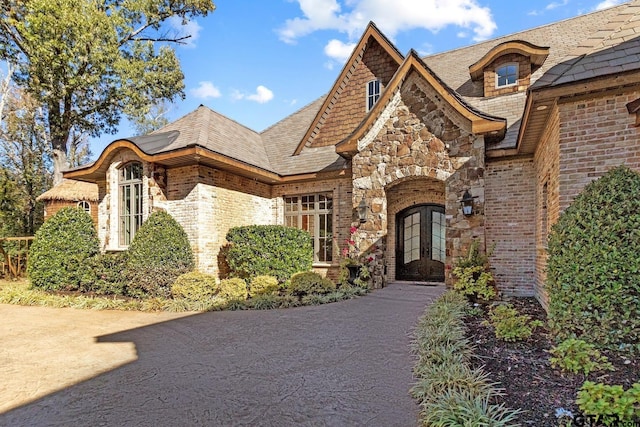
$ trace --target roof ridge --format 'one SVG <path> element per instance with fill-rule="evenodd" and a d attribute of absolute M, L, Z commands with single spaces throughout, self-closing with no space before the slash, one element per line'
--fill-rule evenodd
<path fill-rule="evenodd" d="M 487 43 L 492 43 L 504 38 L 513 38 L 519 35 L 542 29 L 547 27 L 551 27 L 564 24 L 566 22 L 578 19 L 582 19 L 586 17 L 616 8 L 625 8 L 631 4 L 640 0 L 632 0 L 627 2 L 603 9 L 597 10 L 556 21 L 512 33 L 503 34 L 490 39 L 483 40 L 476 43 L 471 44 L 425 56 L 422 58 L 427 59 L 449 54 L 453 52 L 470 48 Z"/>

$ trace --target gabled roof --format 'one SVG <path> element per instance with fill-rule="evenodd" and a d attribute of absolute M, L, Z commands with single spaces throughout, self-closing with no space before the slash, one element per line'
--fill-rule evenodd
<path fill-rule="evenodd" d="M 300 142 L 293 155 L 300 154 L 309 141 L 316 135 L 337 99 L 349 80 L 362 57 L 370 39 L 374 39 L 395 62 L 398 66 L 403 62 L 404 57 L 397 49 L 379 30 L 372 21 L 368 25 L 359 41 L 328 94 L 307 131 Z"/>
<path fill-rule="evenodd" d="M 492 116 L 477 110 L 466 102 L 454 91 L 449 87 L 422 61 L 415 51 L 411 50 L 402 64 L 395 74 L 385 91 L 363 121 L 349 137 L 337 144 L 336 152 L 349 156 L 357 152 L 357 141 L 365 135 L 367 131 L 371 128 L 378 117 L 392 98 L 394 93 L 399 89 L 402 83 L 412 71 L 416 72 L 436 90 L 445 102 L 452 106 L 459 114 L 469 121 L 469 127 L 472 133 L 480 134 L 491 133 L 504 133 L 506 122 L 503 118 Z"/>

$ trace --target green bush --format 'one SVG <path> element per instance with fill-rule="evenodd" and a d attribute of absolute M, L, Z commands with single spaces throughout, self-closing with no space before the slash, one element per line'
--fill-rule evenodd
<path fill-rule="evenodd" d="M 538 320 L 531 321 L 530 315 L 520 315 L 516 309 L 510 304 L 500 304 L 492 309 L 489 315 L 489 323 L 494 327 L 496 337 L 505 341 L 511 341 L 513 342 L 528 339 L 536 327 L 544 326 L 542 322 Z"/>
<path fill-rule="evenodd" d="M 237 278 L 232 278 L 230 279 L 225 279 L 220 282 L 219 291 L 217 295 L 229 301 L 242 301 L 247 299 L 248 295 L 247 287 L 246 283 L 243 279 Z"/>
<path fill-rule="evenodd" d="M 29 252 L 27 271 L 33 286 L 39 288 L 47 290 L 79 290 L 83 278 L 88 272 L 87 262 L 99 252 L 99 240 L 90 216 L 82 209 L 68 207 L 60 210 L 42 225 L 36 233 Z"/>
<path fill-rule="evenodd" d="M 151 214 L 136 233 L 128 251 L 127 274 L 127 294 L 134 297 L 147 297 L 162 296 L 166 297 L 170 295 L 170 287 L 179 276 L 192 270 L 194 266 L 193 253 L 186 234 L 182 227 L 168 213 L 159 211 Z"/>
<path fill-rule="evenodd" d="M 174 299 L 185 299 L 191 301 L 199 301 L 210 300 L 219 290 L 219 286 L 214 276 L 196 271 L 192 271 L 179 276 L 171 286 L 171 294 Z"/>
<path fill-rule="evenodd" d="M 559 368 L 563 371 L 570 372 L 575 374 L 581 372 L 587 375 L 591 372 L 606 370 L 614 370 L 612 364 L 608 361 L 607 357 L 602 355 L 593 345 L 582 340 L 571 338 L 560 343 L 549 351 L 552 356 L 550 359 L 551 366 L 555 368 Z"/>
<path fill-rule="evenodd" d="M 307 232 L 295 228 L 273 225 L 258 225 L 231 228 L 226 237 L 230 245 L 227 250 L 227 260 L 231 273 L 231 277 L 237 277 L 247 280 L 253 277 L 263 275 L 270 275 L 276 277 L 281 284 L 287 281 L 295 272 L 311 270 L 313 259 L 313 251 L 311 237 Z"/>
<path fill-rule="evenodd" d="M 263 275 L 252 278 L 249 284 L 249 296 L 253 297 L 261 295 L 267 295 L 277 293 L 279 289 L 278 279 L 274 276 Z"/>
<path fill-rule="evenodd" d="M 640 417 L 640 383 L 634 383 L 631 388 L 625 391 L 621 385 L 608 385 L 586 381 L 578 392 L 578 397 L 576 402 L 583 414 L 594 417 L 598 425 L 612 426 L 633 425 L 637 422 Z"/>
<path fill-rule="evenodd" d="M 496 291 L 493 274 L 489 270 L 489 254 L 482 253 L 479 248 L 479 240 L 473 240 L 469 248 L 467 255 L 456 260 L 453 271 L 453 274 L 457 279 L 453 286 L 455 290 L 460 292 L 474 302 L 478 301 L 483 302 L 493 299 L 496 295 Z"/>
<path fill-rule="evenodd" d="M 553 333 L 561 340 L 573 337 L 582 339 L 603 348 L 640 350 L 640 292 L 640 229 L 640 175 L 624 167 L 617 167 L 586 186 L 584 190 L 562 214 L 550 233 L 548 245 L 547 288 L 549 299 L 549 322 Z"/>
<path fill-rule="evenodd" d="M 302 297 L 313 294 L 317 294 L 317 295 L 330 293 L 336 290 L 336 285 L 330 279 L 326 278 L 315 272 L 311 271 L 295 273 L 291 278 L 291 282 L 287 290 L 288 293 L 295 296 Z"/>
<path fill-rule="evenodd" d="M 127 252 L 119 252 L 117 253 L 111 253 L 99 254 L 88 260 L 87 261 L 87 272 L 83 277 L 79 290 L 83 292 L 92 292 L 101 295 L 124 295 L 126 291 L 126 281 L 125 277 L 127 260 Z"/>

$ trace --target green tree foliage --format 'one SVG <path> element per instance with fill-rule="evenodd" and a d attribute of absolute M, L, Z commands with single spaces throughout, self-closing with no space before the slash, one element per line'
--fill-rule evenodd
<path fill-rule="evenodd" d="M 128 281 L 127 292 L 130 296 L 138 297 L 153 296 L 169 296 L 171 286 L 178 277 L 194 268 L 194 257 L 188 238 L 183 228 L 166 212 L 159 211 L 151 214 L 137 232 L 129 248 L 127 259 L 127 277 Z"/>
<path fill-rule="evenodd" d="M 640 175 L 625 167 L 618 167 L 586 186 L 584 190 L 562 214 L 549 235 L 549 254 L 547 272 L 547 289 L 549 297 L 549 324 L 559 340 L 570 338 L 579 338 L 602 348 L 625 349 L 635 346 L 639 350 L 640 334 Z"/>
<path fill-rule="evenodd" d="M 28 94 L 7 85 L 2 92 L 2 104 L 0 130 L 0 235 L 18 236 L 33 235 L 43 221 L 44 206 L 35 199 L 49 187 L 51 182 L 51 163 L 45 131 L 43 112 Z"/>
<path fill-rule="evenodd" d="M 55 182 L 61 180 L 61 170 L 66 166 L 69 140 L 73 130 L 93 136 L 106 132 L 114 133 L 122 114 L 135 118 L 141 113 L 146 114 L 153 103 L 183 97 L 183 75 L 175 52 L 169 44 L 184 42 L 185 37 L 170 34 L 163 25 L 168 18 L 188 19 L 206 15 L 216 8 L 211 0 L 156 0 L 134 1 L 58 0 L 6 0 L 0 3 L 0 60 L 16 64 L 15 82 L 29 92 L 45 110 L 54 162 Z"/>
<path fill-rule="evenodd" d="M 247 280 L 260 275 L 270 275 L 276 277 L 280 283 L 286 282 L 295 272 L 311 270 L 313 259 L 313 251 L 311 239 L 307 232 L 294 228 L 275 225 L 259 225 L 232 228 L 228 233 L 226 238 L 230 245 L 227 254 L 227 262 L 231 271 L 231 276 Z"/>
<path fill-rule="evenodd" d="M 60 210 L 40 227 L 36 233 L 34 241 L 30 249 L 27 270 L 31 282 L 34 287 L 50 290 L 77 290 L 87 272 L 89 260 L 99 252 L 99 241 L 90 216 L 84 210 L 70 207 Z"/>

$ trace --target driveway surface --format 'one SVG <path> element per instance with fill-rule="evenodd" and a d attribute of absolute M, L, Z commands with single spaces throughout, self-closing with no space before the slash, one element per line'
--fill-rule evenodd
<path fill-rule="evenodd" d="M 394 284 L 363 297 L 326 305 L 282 310 L 221 312 L 190 314 L 104 312 L 0 305 L 0 426 L 396 426 L 413 426 L 417 425 L 418 407 L 408 394 L 412 381 L 411 368 L 414 362 L 409 350 L 410 334 L 427 305 L 444 291 L 444 286 L 432 287 L 403 284 Z"/>

